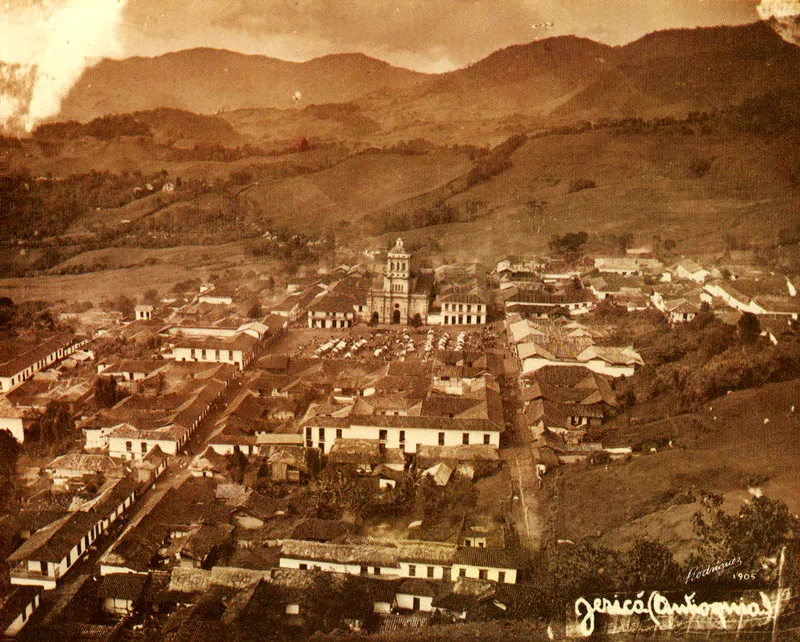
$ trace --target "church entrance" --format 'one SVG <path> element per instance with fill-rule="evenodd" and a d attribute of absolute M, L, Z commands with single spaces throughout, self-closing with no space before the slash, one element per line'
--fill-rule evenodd
<path fill-rule="evenodd" d="M 375 326 L 379 325 L 380 321 L 379 313 L 377 312 L 373 312 L 371 318 L 371 326 Z"/>
<path fill-rule="evenodd" d="M 400 309 L 395 309 L 393 312 L 392 319 L 392 323 L 395 324 L 399 324 L 401 319 Z"/>

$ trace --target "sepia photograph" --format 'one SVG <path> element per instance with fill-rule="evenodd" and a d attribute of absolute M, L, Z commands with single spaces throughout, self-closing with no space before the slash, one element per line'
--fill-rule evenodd
<path fill-rule="evenodd" d="M 0 642 L 800 642 L 800 0 L 1 0 L 0 5 Z"/>

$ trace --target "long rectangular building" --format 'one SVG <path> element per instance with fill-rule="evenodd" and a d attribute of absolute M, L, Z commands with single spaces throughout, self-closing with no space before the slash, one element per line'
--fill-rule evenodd
<path fill-rule="evenodd" d="M 79 336 L 66 332 L 57 334 L 35 345 L 27 345 L 15 340 L 0 345 L 0 391 L 5 393 L 15 388 L 39 371 L 70 355 L 90 340 L 86 337 Z"/>

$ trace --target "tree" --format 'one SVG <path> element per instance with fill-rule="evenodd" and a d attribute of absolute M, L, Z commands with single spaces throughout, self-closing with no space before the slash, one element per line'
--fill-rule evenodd
<path fill-rule="evenodd" d="M 247 313 L 248 318 L 254 319 L 263 317 L 263 313 L 260 303 L 254 303 L 249 309 Z"/>
<path fill-rule="evenodd" d="M 155 306 L 160 302 L 160 297 L 158 292 L 155 288 L 150 288 L 144 293 L 143 298 L 143 303 L 150 305 Z"/>
<path fill-rule="evenodd" d="M 0 430 L 0 479 L 13 480 L 16 476 L 16 467 L 18 458 L 22 450 L 20 445 L 8 430 Z"/>
<path fill-rule="evenodd" d="M 757 316 L 750 312 L 744 312 L 739 320 L 738 325 L 741 343 L 744 345 L 751 345 L 756 342 L 760 334 L 760 323 Z"/>
<path fill-rule="evenodd" d="M 247 459 L 240 449 L 236 448 L 232 454 L 226 456 L 226 468 L 230 476 L 234 483 L 241 484 L 244 479 L 244 475 L 247 465 Z"/>
<path fill-rule="evenodd" d="M 646 539 L 637 539 L 622 561 L 622 580 L 627 590 L 635 591 L 651 589 L 666 590 L 677 586 L 681 579 L 681 569 L 675 561 L 671 552 L 662 543 Z"/>
<path fill-rule="evenodd" d="M 419 328 L 422 324 L 422 321 L 421 316 L 418 312 L 417 314 L 416 312 L 410 321 L 410 325 L 415 328 Z"/>
<path fill-rule="evenodd" d="M 347 575 L 343 577 L 339 575 L 319 571 L 314 574 L 311 587 L 307 596 L 307 607 L 303 610 L 308 614 L 307 619 L 311 630 L 327 632 L 343 626 L 346 620 L 359 620 L 366 623 L 372 616 L 373 604 L 368 593 L 356 577 Z"/>
<path fill-rule="evenodd" d="M 271 274 L 267 281 L 267 287 L 268 291 L 270 294 L 274 293 L 275 287 L 275 280 L 274 278 Z"/>
<path fill-rule="evenodd" d="M 744 568 L 759 568 L 765 560 L 776 557 L 782 546 L 788 542 L 794 529 L 798 527 L 797 519 L 791 515 L 785 503 L 779 500 L 772 500 L 764 496 L 757 496 L 743 503 L 737 515 L 726 514 L 720 507 L 723 499 L 718 495 L 706 494 L 701 499 L 702 512 L 697 512 L 693 518 L 693 527 L 698 548 L 689 563 L 699 566 L 730 560 L 739 560 Z"/>
<path fill-rule="evenodd" d="M 95 399 L 98 405 L 103 408 L 108 408 L 114 406 L 119 399 L 119 394 L 116 380 L 112 377 L 99 377 L 95 381 L 94 392 Z"/>
<path fill-rule="evenodd" d="M 36 443 L 41 447 L 47 446 L 47 451 L 57 451 L 62 443 L 71 439 L 75 430 L 75 422 L 66 403 L 58 401 L 50 401 L 44 412 L 34 422 L 30 431 L 30 441 Z"/>

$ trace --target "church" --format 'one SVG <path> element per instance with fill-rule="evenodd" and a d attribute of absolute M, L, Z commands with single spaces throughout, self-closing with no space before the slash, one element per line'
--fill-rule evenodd
<path fill-rule="evenodd" d="M 367 299 L 366 317 L 374 323 L 389 324 L 407 324 L 418 314 L 423 324 L 426 322 L 431 288 L 431 280 L 425 277 L 413 276 L 411 270 L 411 255 L 404 247 L 402 239 L 398 238 L 395 245 L 388 253 L 383 275 L 374 280 Z"/>

